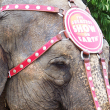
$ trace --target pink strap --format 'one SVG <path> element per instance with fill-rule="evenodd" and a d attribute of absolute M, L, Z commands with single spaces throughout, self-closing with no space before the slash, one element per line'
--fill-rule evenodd
<path fill-rule="evenodd" d="M 107 72 L 106 68 L 105 59 L 101 58 L 100 61 L 101 59 L 101 63 L 103 71 L 103 76 L 105 81 L 106 91 L 107 91 L 109 104 L 110 104 L 110 86 L 109 85 Z"/>
<path fill-rule="evenodd" d="M 96 109 L 97 110 L 101 110 L 100 106 L 99 105 L 98 100 L 96 96 L 94 87 L 92 77 L 91 71 L 91 67 L 89 61 L 89 59 L 87 57 L 85 60 L 84 58 L 84 63 L 86 71 L 87 77 L 89 84 L 91 92 L 94 102 Z"/>
<path fill-rule="evenodd" d="M 32 5 L 28 4 L 9 4 L 11 5 L 6 5 L 1 8 L 1 11 L 16 10 L 22 10 L 35 11 L 42 11 L 49 12 L 58 13 L 59 12 L 59 8 L 50 6 L 37 5 L 31 4 Z"/>
<path fill-rule="evenodd" d="M 62 38 L 60 34 L 58 34 L 58 35 L 54 37 L 43 46 L 38 50 L 34 53 L 21 63 L 9 71 L 9 75 L 8 78 L 10 78 L 22 70 L 29 65 L 43 54 L 53 45 L 57 42 L 61 40 Z"/>

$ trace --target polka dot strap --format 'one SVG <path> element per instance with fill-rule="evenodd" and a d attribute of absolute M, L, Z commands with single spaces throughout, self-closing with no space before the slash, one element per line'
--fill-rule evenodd
<path fill-rule="evenodd" d="M 15 75 L 29 65 L 34 61 L 37 59 L 43 54 L 53 45 L 57 42 L 61 40 L 62 38 L 60 34 L 58 34 L 58 35 L 54 37 L 43 46 L 38 50 L 34 53 L 21 63 L 9 71 L 9 75 L 8 78 L 10 78 Z"/>
<path fill-rule="evenodd" d="M 100 60 L 101 62 L 103 73 L 103 75 L 105 83 L 106 91 L 107 91 L 109 104 L 110 104 L 110 88 L 108 80 L 107 69 L 106 68 L 105 59 L 101 58 Z"/>
<path fill-rule="evenodd" d="M 31 4 L 27 5 L 29 4 L 9 4 L 11 5 L 6 5 L 1 8 L 1 11 L 16 10 L 23 10 L 27 11 L 25 10 L 32 11 L 42 11 L 49 12 L 58 13 L 59 12 L 59 8 L 50 6 L 36 5 L 32 4 L 34 5 L 29 5 Z"/>
<path fill-rule="evenodd" d="M 85 60 L 84 58 L 84 63 L 86 71 L 88 81 L 90 89 L 93 99 L 96 109 L 97 110 L 101 110 L 100 105 L 99 107 L 98 99 L 97 99 L 94 87 L 92 78 L 91 69 L 90 63 L 88 58 L 86 58 Z"/>

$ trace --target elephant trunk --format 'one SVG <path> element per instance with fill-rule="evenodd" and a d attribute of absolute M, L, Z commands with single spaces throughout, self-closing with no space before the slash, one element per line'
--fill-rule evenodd
<path fill-rule="evenodd" d="M 65 105 L 65 109 L 70 110 L 96 110 L 93 100 L 92 95 L 90 91 L 90 89 L 86 74 L 84 64 L 84 62 L 80 60 L 80 61 L 77 66 L 76 69 L 77 67 L 76 71 L 74 71 L 75 69 L 73 71 L 73 75 L 70 82 L 69 82 L 68 86 L 65 86 L 62 94 L 61 97 L 63 101 L 62 103 L 64 107 Z M 90 61 L 92 77 L 95 90 L 96 95 L 100 106 L 102 109 L 102 110 L 106 110 L 110 109 L 109 107 L 107 95 L 105 85 L 102 71 L 100 62 L 96 54 L 92 54 L 90 57 Z M 108 64 L 107 61 L 106 64 Z M 64 92 L 65 91 L 67 92 Z M 65 97 L 66 96 L 68 97 Z"/>

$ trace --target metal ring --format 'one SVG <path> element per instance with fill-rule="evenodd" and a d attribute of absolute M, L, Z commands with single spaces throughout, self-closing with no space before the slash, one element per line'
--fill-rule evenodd
<path fill-rule="evenodd" d="M 69 0 L 68 3 L 68 4 L 71 9 L 71 4 Z"/>
<path fill-rule="evenodd" d="M 64 38 L 66 39 L 62 39 L 62 41 L 65 41 L 70 39 L 68 38 Z"/>
<path fill-rule="evenodd" d="M 81 51 L 81 57 L 84 61 L 83 52 L 83 51 Z M 90 53 L 89 56 L 88 58 L 90 58 Z"/>
<path fill-rule="evenodd" d="M 102 53 L 102 56 L 105 60 L 105 55 L 106 54 Z M 100 60 L 101 58 L 99 54 L 98 53 L 97 56 Z"/>
<path fill-rule="evenodd" d="M 59 12 L 58 15 L 62 17 L 65 16 Z M 65 10 L 61 8 L 58 10 L 60 10 L 64 11 Z"/>
<path fill-rule="evenodd" d="M 62 17 L 64 16 L 60 13 L 57 14 Z"/>
<path fill-rule="evenodd" d="M 101 58 L 98 53 L 97 56 L 100 60 Z"/>
<path fill-rule="evenodd" d="M 8 73 L 10 78 L 11 78 L 10 70 Z"/>
<path fill-rule="evenodd" d="M 60 34 L 64 32 L 66 31 L 64 30 L 63 30 L 58 33 Z"/>
<path fill-rule="evenodd" d="M 66 31 L 67 30 L 63 30 L 58 33 L 60 34 Z M 64 40 L 69 40 L 69 38 L 64 38 L 66 39 L 61 39 Z"/>

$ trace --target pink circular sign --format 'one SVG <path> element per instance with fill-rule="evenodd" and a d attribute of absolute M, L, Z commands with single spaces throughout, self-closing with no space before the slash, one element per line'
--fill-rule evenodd
<path fill-rule="evenodd" d="M 97 53 L 101 51 L 102 50 L 103 42 L 103 38 L 102 33 L 98 25 L 91 15 L 85 11 L 81 9 L 77 8 L 73 8 L 69 10 L 68 10 L 65 16 L 65 27 L 68 34 L 70 38 L 75 44 L 76 45 L 82 50 L 85 52 L 90 53 Z"/>

